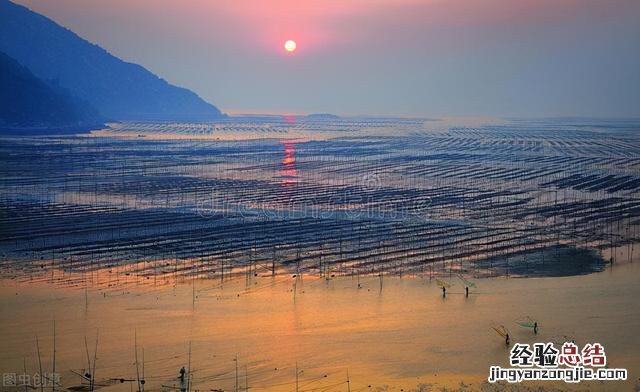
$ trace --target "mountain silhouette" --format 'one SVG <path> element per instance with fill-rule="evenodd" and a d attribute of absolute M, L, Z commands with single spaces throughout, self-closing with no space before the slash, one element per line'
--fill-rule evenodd
<path fill-rule="evenodd" d="M 100 124 L 101 120 L 96 110 L 87 103 L 71 95 L 61 87 L 49 84 L 37 78 L 25 67 L 0 51 L 0 112 L 0 123 L 3 129 L 30 129 L 58 127 L 75 129 Z"/>
<path fill-rule="evenodd" d="M 47 81 L 54 81 L 71 94 L 93 106 L 103 117 L 115 120 L 205 120 L 218 118 L 224 116 L 218 108 L 206 102 L 192 91 L 172 85 L 139 65 L 123 61 L 100 47 L 87 41 L 48 18 L 7 0 L 0 0 L 0 50 L 8 55 L 30 70 L 37 78 Z"/>

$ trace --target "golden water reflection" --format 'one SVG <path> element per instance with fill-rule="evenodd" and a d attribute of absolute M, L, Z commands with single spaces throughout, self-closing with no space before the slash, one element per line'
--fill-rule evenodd
<path fill-rule="evenodd" d="M 299 179 L 298 176 L 298 172 L 295 164 L 296 160 L 295 155 L 295 140 L 284 140 L 280 143 L 283 145 L 284 155 L 282 161 L 282 166 L 278 173 L 278 175 L 281 180 L 281 184 L 286 187 L 291 186 L 297 183 Z"/>
<path fill-rule="evenodd" d="M 630 381 L 623 385 L 614 382 L 592 386 L 612 390 L 633 385 L 640 368 L 640 342 L 635 334 L 640 328 L 640 312 L 638 305 L 640 267 L 637 263 L 615 267 L 603 273 L 577 277 L 530 279 L 481 278 L 467 299 L 462 286 L 456 279 L 443 300 L 437 283 L 428 278 L 368 277 L 343 277 L 328 280 L 320 277 L 283 275 L 239 278 L 221 283 L 216 280 L 183 278 L 166 285 L 131 275 L 114 285 L 60 286 L 43 279 L 30 282 L 8 279 L 0 281 L 0 308 L 5 319 L 0 328 L 1 342 L 0 371 L 21 373 L 26 362 L 27 373 L 34 373 L 38 363 L 35 340 L 38 335 L 43 369 L 52 369 L 52 323 L 56 320 L 56 366 L 62 374 L 61 383 L 67 388 L 81 383 L 80 377 L 70 371 L 82 372 L 86 365 L 85 336 L 91 353 L 98 332 L 96 378 L 106 391 L 129 391 L 137 387 L 114 380 L 136 378 L 134 333 L 140 350 L 144 349 L 145 390 L 150 391 L 177 385 L 178 370 L 189 363 L 189 341 L 191 345 L 192 388 L 204 391 L 245 389 L 294 391 L 297 362 L 299 390 L 347 390 L 347 372 L 351 391 L 428 389 L 437 386 L 459 387 L 461 381 L 475 390 L 487 378 L 489 366 L 508 364 L 508 349 L 490 327 L 504 323 L 512 332 L 514 342 L 561 341 L 570 336 L 580 345 L 596 341 L 604 345 L 611 367 L 626 367 L 630 372 Z M 539 320 L 541 333 L 537 336 L 513 323 L 526 314 Z M 236 354 L 238 359 L 238 382 L 236 386 Z"/>

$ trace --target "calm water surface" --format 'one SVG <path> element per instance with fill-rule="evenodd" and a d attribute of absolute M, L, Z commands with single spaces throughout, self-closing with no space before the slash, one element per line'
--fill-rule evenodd
<path fill-rule="evenodd" d="M 347 376 L 352 390 L 395 390 L 467 385 L 474 390 L 487 378 L 489 365 L 508 365 L 508 347 L 490 327 L 503 324 L 511 331 L 514 342 L 560 342 L 572 337 L 580 346 L 590 342 L 603 343 L 611 366 L 628 368 L 631 379 L 625 383 L 601 383 L 588 386 L 595 389 L 632 389 L 640 374 L 640 346 L 639 263 L 615 266 L 599 274 L 561 278 L 493 278 L 476 280 L 477 286 L 466 299 L 463 285 L 455 277 L 445 299 L 436 283 L 427 277 L 385 277 L 381 284 L 378 277 L 325 279 L 311 276 L 260 276 L 232 281 L 188 280 L 180 282 L 135 278 L 109 283 L 108 270 L 93 274 L 93 283 L 87 290 L 43 282 L 1 281 L 0 308 L 5 320 L 0 326 L 0 371 L 22 374 L 25 362 L 28 375 L 38 372 L 36 335 L 39 341 L 43 372 L 52 368 L 53 319 L 56 323 L 56 367 L 64 387 L 81 385 L 80 377 L 71 371 L 82 372 L 87 366 L 85 339 L 92 359 L 98 335 L 96 376 L 105 391 L 135 391 L 135 383 L 108 381 L 112 378 L 136 379 L 135 338 L 137 334 L 139 372 L 144 359 L 145 390 L 162 390 L 177 385 L 178 369 L 189 366 L 189 347 L 191 343 L 192 388 L 203 391 L 214 389 L 235 390 L 241 388 L 294 391 L 298 366 L 298 390 L 347 390 Z M 528 315 L 540 322 L 539 336 L 515 324 L 515 320 Z"/>

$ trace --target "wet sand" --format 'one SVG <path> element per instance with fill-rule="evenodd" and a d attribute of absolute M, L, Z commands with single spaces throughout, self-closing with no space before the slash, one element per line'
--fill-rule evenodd
<path fill-rule="evenodd" d="M 29 375 L 37 372 L 38 364 L 35 340 L 38 336 L 44 372 L 51 370 L 53 323 L 56 319 L 56 364 L 64 387 L 80 385 L 80 377 L 69 371 L 86 369 L 85 336 L 92 356 L 97 332 L 99 337 L 96 376 L 105 391 L 135 391 L 136 383 L 112 381 L 108 378 L 136 379 L 134 333 L 137 337 L 140 368 L 144 349 L 145 391 L 163 390 L 162 385 L 177 386 L 178 369 L 189 364 L 189 341 L 191 345 L 192 390 L 236 390 L 236 355 L 238 389 L 285 391 L 296 390 L 296 362 L 298 369 L 298 390 L 344 391 L 413 390 L 440 390 L 444 388 L 471 390 L 498 388 L 485 383 L 491 365 L 508 366 L 508 347 L 490 327 L 503 324 L 511 331 L 513 343 L 557 342 L 573 338 L 579 346 L 596 341 L 604 345 L 610 367 L 628 368 L 628 382 L 581 383 L 571 387 L 580 390 L 632 390 L 640 376 L 640 308 L 637 302 L 640 295 L 640 263 L 616 264 L 599 273 L 569 277 L 539 278 L 487 278 L 475 280 L 477 286 L 466 299 L 463 285 L 455 276 L 444 300 L 435 281 L 427 277 L 384 277 L 381 290 L 379 277 L 342 277 L 329 280 L 309 275 L 294 279 L 291 275 L 253 277 L 226 282 L 207 280 L 186 280 L 176 285 L 135 278 L 136 284 L 123 282 L 109 287 L 95 285 L 85 290 L 38 282 L 0 281 L 0 308 L 5 320 L 0 326 L 1 345 L 0 372 L 23 373 L 23 359 Z M 515 320 L 527 315 L 539 321 L 539 335 L 516 325 Z M 541 386 L 550 390 L 570 387 L 560 383 L 524 384 L 521 388 Z"/>

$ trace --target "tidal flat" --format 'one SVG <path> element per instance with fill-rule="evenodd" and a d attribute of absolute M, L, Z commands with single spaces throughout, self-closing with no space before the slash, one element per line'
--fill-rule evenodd
<path fill-rule="evenodd" d="M 0 308 L 3 314 L 0 365 L 3 374 L 61 373 L 56 390 L 87 390 L 87 373 L 93 374 L 94 389 L 119 391 L 138 390 L 141 378 L 147 391 L 179 389 L 179 368 L 188 368 L 190 390 L 349 390 L 353 391 L 528 388 L 616 390 L 633 387 L 638 379 L 639 357 L 638 256 L 640 213 L 640 135 L 634 121 L 562 119 L 532 120 L 379 118 L 317 118 L 301 116 L 236 116 L 214 123 L 123 122 L 89 134 L 0 137 Z M 493 328 L 508 328 L 513 342 L 602 343 L 612 367 L 629 369 L 628 381 L 579 384 L 490 385 L 485 382 L 491 365 L 508 365 L 509 348 Z M 516 323 L 527 317 L 540 323 L 538 335 Z"/>
<path fill-rule="evenodd" d="M 63 389 L 87 384 L 79 375 L 87 371 L 86 338 L 91 362 L 98 338 L 95 373 L 97 386 L 106 391 L 129 391 L 136 388 L 136 346 L 140 371 L 147 391 L 168 390 L 177 386 L 180 367 L 191 368 L 193 390 L 257 390 L 294 391 L 298 366 L 298 390 L 406 391 L 413 390 L 491 390 L 498 387 L 486 383 L 490 365 L 509 366 L 509 347 L 491 328 L 503 324 L 511 333 L 513 343 L 553 342 L 558 346 L 569 340 L 581 345 L 597 342 L 605 347 L 609 368 L 627 368 L 629 380 L 574 384 L 542 382 L 510 387 L 517 391 L 529 388 L 592 390 L 631 390 L 640 376 L 640 343 L 636 335 L 640 327 L 640 310 L 637 305 L 640 273 L 638 261 L 588 275 L 546 278 L 487 278 L 475 280 L 476 285 L 465 298 L 463 284 L 456 278 L 444 299 L 436 282 L 427 276 L 397 277 L 353 277 L 326 278 L 314 276 L 261 276 L 220 283 L 209 280 L 157 281 L 132 277 L 115 285 L 107 285 L 109 271 L 94 272 L 95 288 L 83 289 L 57 286 L 47 281 L 23 282 L 1 280 L 0 308 L 5 319 L 0 328 L 3 349 L 0 358 L 0 370 L 4 373 L 22 373 L 25 362 L 28 375 L 38 373 L 37 338 L 44 372 L 52 371 L 54 319 L 56 335 L 56 364 Z M 527 316 L 537 319 L 540 326 L 537 335 L 515 322 Z"/>

